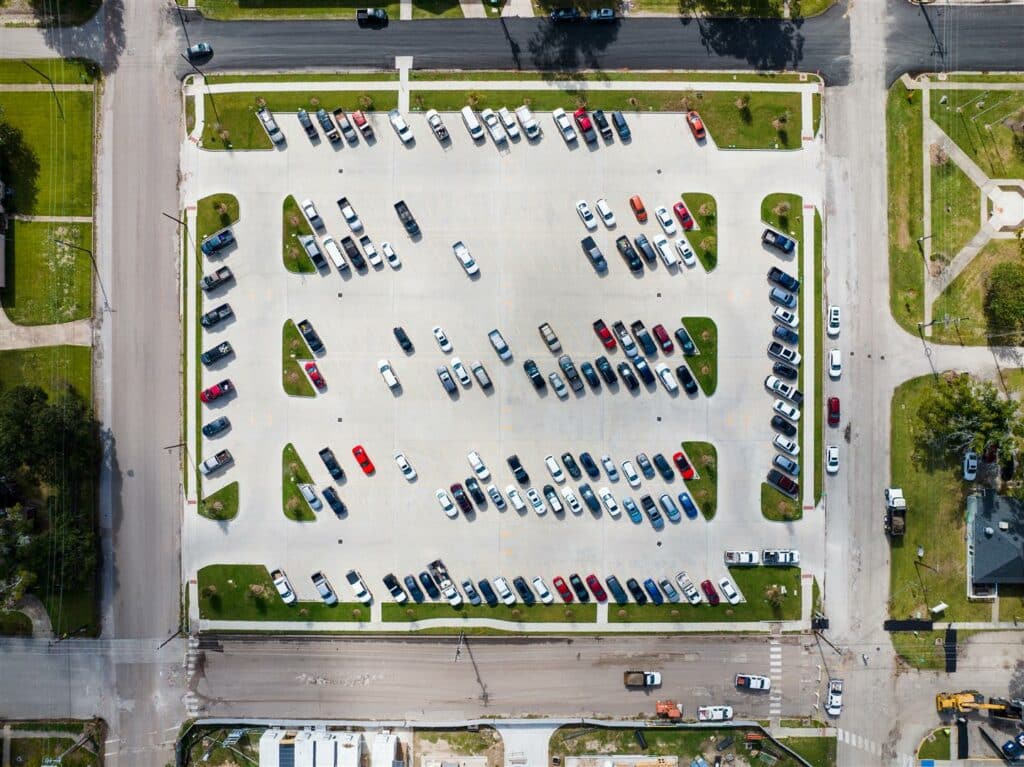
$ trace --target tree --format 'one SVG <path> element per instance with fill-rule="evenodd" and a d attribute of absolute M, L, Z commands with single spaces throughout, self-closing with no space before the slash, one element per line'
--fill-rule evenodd
<path fill-rule="evenodd" d="M 1010 344 L 1018 342 L 1024 329 L 1024 265 L 1013 262 L 997 264 L 992 270 L 987 283 L 984 306 L 989 332 L 1002 336 L 1000 342 Z"/>
<path fill-rule="evenodd" d="M 764 592 L 764 597 L 768 604 L 774 608 L 779 608 L 782 606 L 784 599 L 784 595 L 781 588 L 776 584 L 766 585 Z"/>
<path fill-rule="evenodd" d="M 1020 410 L 1020 403 L 1003 397 L 993 384 L 974 380 L 968 373 L 946 375 L 926 392 L 919 407 L 918 415 L 924 427 L 920 439 L 927 450 L 959 458 L 967 449 L 982 453 L 988 445 L 995 444 L 1004 459 L 1009 458 L 1016 448 L 1024 430 Z"/>

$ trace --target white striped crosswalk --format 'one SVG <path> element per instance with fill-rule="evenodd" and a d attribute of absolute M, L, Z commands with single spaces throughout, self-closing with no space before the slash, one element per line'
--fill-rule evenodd
<path fill-rule="evenodd" d="M 882 748 L 880 744 L 862 736 L 840 728 L 836 728 L 837 738 L 840 742 L 867 753 L 877 758 L 882 756 Z M 898 754 L 895 759 L 888 762 L 899 767 L 913 767 L 918 763 L 912 755 L 906 754 Z"/>
<path fill-rule="evenodd" d="M 781 716 L 782 711 L 782 692 L 781 688 L 782 674 L 782 664 L 783 652 L 781 644 L 778 640 L 773 639 L 769 641 L 769 676 L 771 680 L 771 690 L 769 694 L 769 717 Z"/>

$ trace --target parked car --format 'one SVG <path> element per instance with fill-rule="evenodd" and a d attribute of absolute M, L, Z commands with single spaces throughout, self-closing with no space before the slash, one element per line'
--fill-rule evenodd
<path fill-rule="evenodd" d="M 706 139 L 706 131 L 702 120 L 698 112 L 690 110 L 686 116 L 686 121 L 695 140 L 702 141 Z"/>
<path fill-rule="evenodd" d="M 558 107 L 553 110 L 552 117 L 564 141 L 568 144 L 577 141 L 577 135 L 572 123 L 564 109 Z"/>
<path fill-rule="evenodd" d="M 616 576 L 610 575 L 604 580 L 607 586 L 617 604 L 624 605 L 628 603 L 629 598 Z"/>
<path fill-rule="evenodd" d="M 398 136 L 403 144 L 407 144 L 413 141 L 413 135 L 411 129 L 399 110 L 396 108 L 389 111 L 388 116 L 389 121 Z"/>
<path fill-rule="evenodd" d="M 320 570 L 312 574 L 311 579 L 315 587 L 317 592 L 324 603 L 329 606 L 335 606 L 338 602 L 338 598 L 332 587 L 326 577 Z"/>
<path fill-rule="evenodd" d="M 353 455 L 361 469 L 366 476 L 372 476 L 375 472 L 375 467 L 362 445 L 355 445 L 352 450 Z"/>
<path fill-rule="evenodd" d="M 405 586 L 413 600 L 417 603 L 422 603 L 425 599 L 424 594 L 416 580 L 412 575 L 407 575 L 403 580 Z"/>
<path fill-rule="evenodd" d="M 827 420 L 829 426 L 838 426 L 840 422 L 840 398 L 832 396 L 827 399 Z"/>
<path fill-rule="evenodd" d="M 978 456 L 974 451 L 969 451 L 965 453 L 963 461 L 963 477 L 964 481 L 975 481 L 977 477 L 978 467 Z"/>
<path fill-rule="evenodd" d="M 700 585 L 709 604 L 716 607 L 720 602 L 720 598 L 713 584 L 709 579 L 705 579 Z"/>
<path fill-rule="evenodd" d="M 647 596 L 637 580 L 634 578 L 629 578 L 626 583 L 627 588 L 635 601 L 638 605 L 645 605 L 648 601 Z"/>
<path fill-rule="evenodd" d="M 826 332 L 828 336 L 834 338 L 839 336 L 840 332 L 840 307 L 831 304 L 828 308 Z"/>

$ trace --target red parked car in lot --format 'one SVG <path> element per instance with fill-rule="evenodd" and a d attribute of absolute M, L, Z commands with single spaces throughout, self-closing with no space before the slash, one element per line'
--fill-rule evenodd
<path fill-rule="evenodd" d="M 827 418 L 829 426 L 838 426 L 840 422 L 840 401 L 838 397 L 829 397 L 827 401 Z"/>
<path fill-rule="evenodd" d="M 375 472 L 375 466 L 369 458 L 365 450 L 362 445 L 357 445 L 352 450 L 353 455 L 365 475 L 370 476 Z"/>
<path fill-rule="evenodd" d="M 607 594 L 596 575 L 594 574 L 589 574 L 586 579 L 586 583 L 593 593 L 595 598 L 599 603 L 603 603 L 607 601 Z"/>
<path fill-rule="evenodd" d="M 304 368 L 315 386 L 319 389 L 324 389 L 326 385 L 326 381 L 325 380 L 319 371 L 315 362 L 306 362 Z"/>
<path fill-rule="evenodd" d="M 709 602 L 712 606 L 720 604 L 720 598 L 713 584 L 710 580 L 707 579 L 701 582 L 701 588 Z"/>
<path fill-rule="evenodd" d="M 601 318 L 593 322 L 593 329 L 606 349 L 613 350 L 616 346 L 616 342 L 615 338 L 605 323 Z"/>
<path fill-rule="evenodd" d="M 706 131 L 701 117 L 697 111 L 691 111 L 686 115 L 687 123 L 694 137 L 698 141 L 703 141 L 706 137 Z"/>
<path fill-rule="evenodd" d="M 556 576 L 553 581 L 553 583 L 558 593 L 565 603 L 569 603 L 573 602 L 574 598 L 572 593 L 565 581 L 561 576 Z"/>
<path fill-rule="evenodd" d="M 695 475 L 694 470 L 682 452 L 676 452 L 673 456 L 673 460 L 684 480 L 691 480 Z"/>
<path fill-rule="evenodd" d="M 694 222 L 683 202 L 678 202 L 673 205 L 673 210 L 678 219 L 685 230 L 690 230 L 694 227 Z"/>
<path fill-rule="evenodd" d="M 657 324 L 651 329 L 664 354 L 672 353 L 674 347 L 670 337 L 665 328 L 662 324 Z"/>
<path fill-rule="evenodd" d="M 228 378 L 219 383 L 208 388 L 202 391 L 200 395 L 201 401 L 205 403 L 211 402 L 235 390 L 232 383 Z"/>

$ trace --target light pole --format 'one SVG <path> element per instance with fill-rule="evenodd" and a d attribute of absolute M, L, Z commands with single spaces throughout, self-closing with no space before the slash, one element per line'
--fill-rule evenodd
<path fill-rule="evenodd" d="M 57 238 L 51 238 L 53 242 L 74 249 L 85 252 L 89 255 L 96 277 L 97 281 L 100 286 L 104 301 L 104 311 L 109 312 L 113 311 L 110 306 L 108 298 L 93 252 L 89 249 L 74 244 Z"/>

